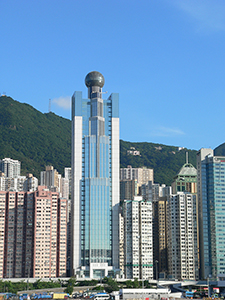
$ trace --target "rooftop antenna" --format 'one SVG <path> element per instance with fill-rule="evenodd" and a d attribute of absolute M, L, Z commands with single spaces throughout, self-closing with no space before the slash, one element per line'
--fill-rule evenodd
<path fill-rule="evenodd" d="M 188 152 L 186 152 L 186 164 L 188 164 Z"/>
<path fill-rule="evenodd" d="M 51 99 L 49 99 L 49 112 L 51 112 Z"/>

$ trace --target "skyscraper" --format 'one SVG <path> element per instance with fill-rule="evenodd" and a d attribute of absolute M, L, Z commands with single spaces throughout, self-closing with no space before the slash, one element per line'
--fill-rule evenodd
<path fill-rule="evenodd" d="M 206 278 L 211 276 L 215 280 L 219 274 L 225 274 L 225 226 L 224 228 L 225 220 L 225 156 L 214 156 L 214 150 L 203 148 L 198 151 L 197 156 L 198 187 L 198 202 L 199 224 L 199 237 L 200 259 L 200 273 L 202 278 Z"/>
<path fill-rule="evenodd" d="M 113 274 L 113 271 L 119 266 L 119 252 L 118 228 L 119 188 L 119 96 L 115 93 L 111 94 L 107 100 L 102 99 L 102 89 L 105 81 L 103 75 L 98 72 L 94 71 L 86 75 L 85 82 L 88 89 L 88 99 L 82 99 L 82 92 L 76 91 L 72 97 L 72 207 L 71 211 L 72 215 L 72 273 L 91 278 L 98 278 Z"/>

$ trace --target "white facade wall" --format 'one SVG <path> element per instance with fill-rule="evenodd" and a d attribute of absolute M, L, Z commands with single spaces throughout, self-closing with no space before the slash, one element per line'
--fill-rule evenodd
<path fill-rule="evenodd" d="M 125 200 L 124 205 L 124 271 L 126 279 L 131 279 L 135 278 L 147 280 L 148 279 L 153 279 L 153 247 L 152 224 L 152 203 L 148 201 L 143 201 L 142 197 L 137 196 L 132 200 Z"/>
<path fill-rule="evenodd" d="M 38 185 L 38 179 L 35 177 L 18 176 L 18 177 L 11 178 L 7 177 L 0 177 L 0 191 L 31 191 L 29 192 L 34 191 L 37 189 Z"/>
<path fill-rule="evenodd" d="M 6 210 L 5 212 L 6 204 L 5 206 L 6 200 L 6 194 L 4 193 L 0 193 L 0 278 L 4 277 L 3 276 L 4 257 L 4 250 L 5 250 L 4 246 L 5 228 L 5 222 Z"/>
<path fill-rule="evenodd" d="M 21 166 L 21 162 L 17 160 L 14 160 L 9 158 L 5 158 L 1 160 L 0 161 L 0 170 L 4 173 L 5 177 L 13 178 L 14 177 L 20 176 Z"/>
<path fill-rule="evenodd" d="M 17 176 L 19 177 L 11 178 L 10 181 L 10 186 L 9 190 L 12 191 L 24 191 L 25 189 L 25 184 L 26 176 Z"/>
<path fill-rule="evenodd" d="M 122 272 L 123 274 L 124 272 L 124 219 L 121 212 L 119 214 L 119 268 Z"/>
<path fill-rule="evenodd" d="M 114 268 L 119 268 L 119 210 L 120 192 L 119 169 L 120 160 L 119 139 L 119 118 L 112 118 L 112 134 L 111 138 L 112 144 L 111 152 L 112 158 L 111 157 L 112 183 L 112 234 L 113 232 L 112 239 L 113 262 L 113 264 Z"/>
<path fill-rule="evenodd" d="M 69 198 L 69 180 L 65 178 L 62 178 L 62 182 L 61 180 L 62 186 L 61 192 L 62 198 L 70 199 Z"/>
<path fill-rule="evenodd" d="M 68 168 L 64 168 L 64 173 L 65 179 L 69 180 L 69 194 L 71 194 L 71 187 L 72 173 L 71 167 L 66 167 Z"/>
<path fill-rule="evenodd" d="M 3 176 L 1 177 L 0 178 L 0 191 L 5 191 L 6 186 L 5 185 L 5 177 Z"/>
<path fill-rule="evenodd" d="M 80 211 L 81 195 L 80 195 L 82 175 L 82 116 L 74 116 L 72 123 L 72 179 L 73 177 L 72 186 L 72 200 L 71 204 L 72 228 L 72 239 L 71 243 L 72 249 L 71 256 L 72 254 L 72 267 L 73 271 L 79 268 L 81 264 L 81 240 L 80 236 L 81 232 L 80 227 Z"/>
<path fill-rule="evenodd" d="M 27 178 L 25 182 L 25 191 L 30 191 L 28 192 L 36 191 L 36 190 L 38 186 L 38 180 L 37 178 L 32 176 L 32 177 Z"/>
<path fill-rule="evenodd" d="M 196 195 L 183 192 L 178 192 L 178 194 L 171 196 L 168 203 L 167 222 L 168 226 L 167 230 L 168 234 L 168 262 L 169 274 L 172 278 L 180 280 L 198 280 L 198 258 L 197 235 L 197 225 L 196 202 Z"/>

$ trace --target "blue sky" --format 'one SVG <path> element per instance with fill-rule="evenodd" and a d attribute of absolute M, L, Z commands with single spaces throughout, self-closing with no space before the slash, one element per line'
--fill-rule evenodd
<path fill-rule="evenodd" d="M 214 148 L 224 142 L 224 137 L 221 133 L 225 126 L 225 0 L 211 0 L 108 0 L 33 0 L 0 0 L 1 19 L 0 24 L 0 94 L 5 94 L 20 102 L 27 103 L 44 113 L 48 112 L 50 98 L 51 100 L 51 111 L 70 120 L 70 98 L 75 90 L 83 92 L 83 97 L 87 98 L 87 91 L 84 80 L 87 73 L 94 70 L 101 72 L 105 78 L 105 85 L 102 91 L 109 91 L 105 98 L 113 92 L 120 93 L 120 138 L 126 141 L 162 143 L 168 145 L 181 146 L 197 150 L 204 146 Z"/>

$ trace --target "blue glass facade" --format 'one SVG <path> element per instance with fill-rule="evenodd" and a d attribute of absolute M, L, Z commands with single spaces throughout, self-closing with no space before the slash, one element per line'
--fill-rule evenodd
<path fill-rule="evenodd" d="M 94 91 L 89 91 L 90 99 L 82 99 L 82 92 L 75 92 L 72 108 L 72 118 L 75 116 L 82 116 L 82 171 L 80 209 L 80 214 L 81 218 L 80 222 L 81 254 L 81 266 L 88 266 L 92 263 L 106 263 L 112 267 L 112 180 L 111 176 L 112 166 L 112 117 L 119 117 L 119 98 L 118 94 L 113 94 L 106 100 L 102 99 L 101 87 L 95 87 Z"/>
<path fill-rule="evenodd" d="M 225 273 L 225 157 L 212 157 L 207 157 L 203 163 L 201 167 L 202 177 L 202 200 L 203 240 L 204 262 L 206 267 L 209 267 L 209 272 L 215 280 L 218 274 Z"/>

